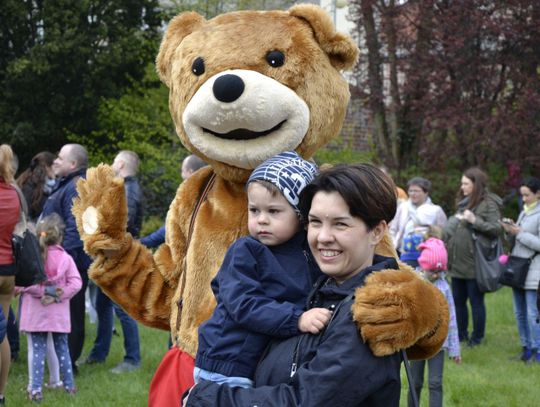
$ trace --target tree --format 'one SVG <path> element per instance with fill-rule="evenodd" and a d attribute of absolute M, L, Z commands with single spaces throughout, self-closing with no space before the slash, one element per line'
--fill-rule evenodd
<path fill-rule="evenodd" d="M 4 0 L 0 12 L 0 94 L 0 133 L 7 142 L 11 143 L 23 162 L 40 150 L 56 150 L 65 142 L 67 133 L 89 134 L 95 127 L 100 99 L 120 96 L 126 88 L 143 76 L 145 65 L 154 59 L 157 51 L 161 18 L 157 0 L 58 0 L 54 1 Z"/>
<path fill-rule="evenodd" d="M 158 80 L 154 64 L 150 63 L 146 67 L 144 77 L 138 82 L 133 82 L 131 87 L 119 98 L 101 99 L 96 120 L 96 129 L 87 135 L 69 134 L 70 141 L 86 145 L 91 157 L 91 164 L 96 165 L 101 162 L 111 164 L 119 150 L 131 150 L 136 152 L 140 159 L 139 177 L 146 201 L 145 215 L 164 217 L 181 181 L 180 172 L 182 160 L 187 154 L 175 132 L 173 123 L 168 108 L 168 89 Z"/>
<path fill-rule="evenodd" d="M 225 12 L 240 10 L 261 10 L 282 9 L 286 9 L 297 2 L 290 0 L 204 0 L 171 0 L 169 10 L 173 15 L 179 12 L 188 11 L 195 11 L 202 15 L 208 19 Z"/>
<path fill-rule="evenodd" d="M 372 111 L 374 142 L 383 161 L 397 169 L 418 165 L 434 169 L 443 169 L 449 164 L 464 167 L 514 159 L 529 167 L 538 166 L 539 156 L 538 149 L 529 149 L 530 145 L 536 146 L 540 141 L 540 123 L 536 118 L 540 113 L 540 4 L 535 0 L 473 0 L 466 2 L 447 0 L 352 0 L 351 5 L 351 18 L 357 24 L 359 37 L 366 45 L 368 56 L 358 67 L 353 95 L 364 99 Z"/>

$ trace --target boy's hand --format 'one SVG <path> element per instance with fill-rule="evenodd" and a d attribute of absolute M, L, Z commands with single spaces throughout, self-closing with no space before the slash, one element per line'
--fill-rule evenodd
<path fill-rule="evenodd" d="M 298 327 L 301 332 L 308 332 L 312 334 L 317 334 L 327 325 L 330 320 L 332 313 L 328 310 L 324 308 L 313 308 L 303 313 L 300 317 L 298 323 Z"/>

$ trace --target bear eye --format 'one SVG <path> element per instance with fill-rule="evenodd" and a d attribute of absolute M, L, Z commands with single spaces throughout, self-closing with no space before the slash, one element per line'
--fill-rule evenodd
<path fill-rule="evenodd" d="M 280 51 L 270 51 L 266 56 L 266 60 L 270 66 L 275 68 L 283 66 L 285 57 L 283 53 Z"/>
<path fill-rule="evenodd" d="M 191 69 L 193 73 L 197 76 L 198 76 L 202 75 L 205 71 L 205 67 L 203 58 L 199 57 L 193 61 Z"/>

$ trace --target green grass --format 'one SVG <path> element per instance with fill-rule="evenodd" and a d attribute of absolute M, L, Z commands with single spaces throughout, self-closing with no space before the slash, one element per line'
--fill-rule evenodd
<path fill-rule="evenodd" d="M 487 323 L 485 344 L 475 348 L 462 350 L 463 364 L 457 365 L 447 359 L 445 363 L 444 382 L 444 405 L 448 407 L 459 406 L 467 407 L 516 406 L 523 407 L 540 405 L 540 365 L 528 365 L 509 359 L 520 353 L 520 346 L 512 309 L 510 288 L 504 288 L 495 293 L 486 295 L 487 311 Z M 149 384 L 154 372 L 167 348 L 168 333 L 140 326 L 142 361 L 141 369 L 122 375 L 114 375 L 108 371 L 123 359 L 122 337 L 114 336 L 111 351 L 106 363 L 102 365 L 82 366 L 75 380 L 79 391 L 76 396 L 69 396 L 61 391 L 45 391 L 42 406 L 146 406 Z M 26 399 L 27 370 L 26 359 L 26 338 L 21 336 L 21 354 L 18 362 L 12 364 L 6 392 L 7 403 L 11 406 L 31 405 Z M 87 323 L 87 339 L 83 357 L 88 354 L 95 335 L 96 325 Z M 403 370 L 401 406 L 406 406 L 407 381 Z M 421 406 L 428 406 L 428 390 L 426 382 L 421 401 Z M 122 331 L 117 321 L 117 331 Z"/>
<path fill-rule="evenodd" d="M 475 348 L 462 348 L 462 364 L 458 365 L 446 358 L 443 378 L 444 406 L 449 407 L 468 407 L 472 406 L 493 407 L 498 406 L 502 407 L 515 406 L 523 407 L 540 405 L 540 365 L 525 364 L 512 358 L 520 354 L 521 349 L 512 307 L 512 294 L 510 288 L 503 288 L 495 293 L 486 294 L 487 321 L 485 343 Z M 407 388 L 407 380 L 402 367 L 402 385 L 401 406 L 406 406 Z M 420 404 L 422 406 L 428 406 L 427 369 Z"/>
<path fill-rule="evenodd" d="M 79 392 L 74 396 L 69 395 L 60 390 L 44 390 L 42 406 L 100 406 L 135 406 L 146 406 L 150 381 L 162 357 L 167 350 L 168 333 L 160 330 L 148 328 L 139 324 L 142 362 L 139 370 L 119 375 L 114 374 L 109 371 L 124 359 L 123 336 L 113 336 L 110 354 L 104 364 L 81 366 L 75 380 Z M 21 335 L 21 352 L 18 362 L 12 363 L 6 391 L 6 403 L 10 406 L 16 406 L 33 405 L 26 398 L 27 375 L 26 340 L 25 335 Z M 95 337 L 96 325 L 88 323 L 87 317 L 86 332 L 86 340 L 82 358 L 88 355 Z M 116 320 L 116 330 L 122 335 L 120 323 Z M 49 379 L 46 369 L 45 381 Z"/>

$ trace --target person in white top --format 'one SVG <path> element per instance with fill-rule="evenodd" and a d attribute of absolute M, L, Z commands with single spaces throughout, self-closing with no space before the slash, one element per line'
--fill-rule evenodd
<path fill-rule="evenodd" d="M 417 260 L 420 254 L 417 247 L 423 240 L 429 226 L 436 226 L 441 228 L 445 226 L 447 218 L 443 210 L 440 206 L 433 204 L 429 196 L 431 188 L 431 182 L 425 178 L 419 177 L 414 177 L 407 182 L 409 199 L 399 205 L 395 216 L 390 225 L 389 229 L 395 248 L 400 252 L 400 260 L 414 267 L 418 266 Z"/>

